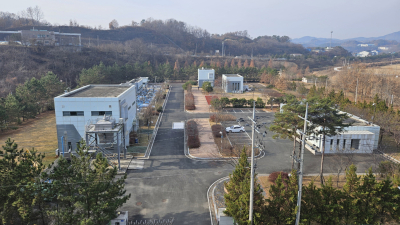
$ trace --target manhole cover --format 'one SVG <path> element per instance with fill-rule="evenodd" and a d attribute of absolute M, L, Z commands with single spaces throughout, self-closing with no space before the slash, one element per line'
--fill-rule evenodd
<path fill-rule="evenodd" d="M 141 206 L 142 204 L 142 202 L 137 202 L 136 204 L 137 206 Z"/>
<path fill-rule="evenodd" d="M 162 202 L 164 203 L 168 202 L 168 199 L 163 199 Z"/>

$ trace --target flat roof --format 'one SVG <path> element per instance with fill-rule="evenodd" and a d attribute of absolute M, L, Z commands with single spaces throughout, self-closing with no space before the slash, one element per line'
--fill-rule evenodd
<path fill-rule="evenodd" d="M 241 75 L 237 74 L 223 74 L 224 76 L 229 77 L 243 77 Z"/>
<path fill-rule="evenodd" d="M 132 86 L 112 85 L 91 85 L 86 88 L 77 91 L 70 94 L 65 95 L 62 97 L 117 97 L 125 91 L 132 87 Z"/>

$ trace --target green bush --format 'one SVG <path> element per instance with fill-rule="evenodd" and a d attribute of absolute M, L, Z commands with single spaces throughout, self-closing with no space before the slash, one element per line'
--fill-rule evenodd
<path fill-rule="evenodd" d="M 156 110 L 158 111 L 156 112 L 162 112 L 163 110 L 162 106 L 158 106 Z"/>
<path fill-rule="evenodd" d="M 202 89 L 207 92 L 212 92 L 213 91 L 213 87 L 212 87 L 210 82 L 204 82 L 202 85 Z"/>

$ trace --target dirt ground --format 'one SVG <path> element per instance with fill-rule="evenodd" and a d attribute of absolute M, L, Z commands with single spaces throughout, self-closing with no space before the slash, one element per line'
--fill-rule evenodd
<path fill-rule="evenodd" d="M 200 146 L 199 148 L 193 148 L 189 149 L 190 154 L 195 157 L 204 158 L 220 158 L 221 156 L 218 150 L 217 146 L 214 142 L 214 137 L 213 139 L 211 127 L 209 123 L 209 119 L 207 118 L 203 118 L 201 119 L 195 119 L 196 122 L 198 127 L 199 132 Z"/>
<path fill-rule="evenodd" d="M 39 114 L 36 119 L 31 119 L 18 126 L 20 128 L 16 130 L 10 130 L 0 133 L 0 142 L 3 147 L 5 141 L 9 138 L 14 141 L 18 144 L 19 148 L 30 149 L 34 148 L 41 153 L 45 153 L 44 162 L 46 165 L 52 163 L 56 159 L 55 155 L 55 151 L 57 148 L 57 135 L 56 130 L 55 111 L 50 111 Z"/>

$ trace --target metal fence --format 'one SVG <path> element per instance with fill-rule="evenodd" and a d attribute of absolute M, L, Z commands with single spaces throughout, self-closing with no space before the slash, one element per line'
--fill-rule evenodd
<path fill-rule="evenodd" d="M 153 148 L 154 141 L 156 137 L 158 130 L 160 124 L 165 110 L 166 104 L 168 100 L 170 93 L 170 89 L 168 89 L 168 93 L 167 94 L 164 102 L 162 108 L 163 109 L 160 115 L 157 120 L 155 125 L 153 134 L 150 141 L 149 142 L 146 152 L 144 156 L 145 158 L 149 157 L 149 156 L 151 152 L 152 146 Z"/>
<path fill-rule="evenodd" d="M 172 219 L 156 219 L 142 220 L 130 221 L 129 220 L 128 225 L 151 225 L 155 224 L 164 225 L 172 225 L 174 221 L 174 218 L 170 218 Z"/>

